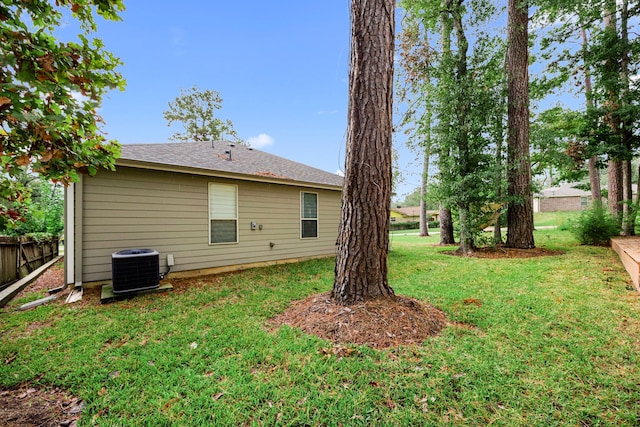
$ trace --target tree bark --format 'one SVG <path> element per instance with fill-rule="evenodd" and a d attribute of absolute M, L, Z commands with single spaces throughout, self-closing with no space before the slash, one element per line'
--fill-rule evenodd
<path fill-rule="evenodd" d="M 440 245 L 451 245 L 455 244 L 453 224 L 452 214 L 450 209 L 441 205 L 440 210 Z"/>
<path fill-rule="evenodd" d="M 503 163 L 502 159 L 503 153 L 504 123 L 502 114 L 498 114 L 496 117 L 496 127 L 497 131 L 496 146 L 496 166 L 495 185 L 496 199 L 499 203 L 503 203 Z M 501 230 L 502 224 L 502 213 L 497 218 L 494 227 L 494 235 L 493 239 L 494 243 L 502 243 L 502 234 Z M 499 209 L 502 211 L 502 207 Z"/>
<path fill-rule="evenodd" d="M 507 144 L 508 160 L 508 187 L 509 204 L 507 212 L 507 224 L 508 228 L 506 246 L 514 248 L 527 249 L 535 247 L 533 232 L 533 206 L 531 186 L 531 167 L 529 149 L 529 100 L 528 77 L 528 1 L 508 0 L 508 34 L 507 65 L 508 87 L 508 140 Z"/>
<path fill-rule="evenodd" d="M 351 0 L 351 42 L 346 162 L 342 199 L 341 221 L 339 231 L 334 284 L 331 296 L 337 303 L 348 304 L 381 297 L 393 297 L 394 293 L 388 282 L 387 258 L 388 254 L 392 171 L 392 112 L 395 10 L 395 0 Z"/>
<path fill-rule="evenodd" d="M 618 224 L 621 225 L 622 217 L 622 209 L 621 207 L 623 199 L 623 188 L 622 165 L 622 161 L 611 159 L 608 162 L 607 176 L 608 174 L 608 194 L 607 198 L 609 211 L 618 220 Z"/>
<path fill-rule="evenodd" d="M 430 120 L 428 117 L 427 132 L 425 136 L 425 146 L 423 154 L 423 168 L 420 194 L 421 192 L 420 205 L 420 230 L 419 235 L 422 237 L 429 237 L 428 226 L 428 221 L 426 197 L 429 173 L 430 147 Z"/>
<path fill-rule="evenodd" d="M 635 215 L 633 207 L 632 182 L 632 168 L 631 161 L 627 160 L 622 161 L 622 170 L 623 192 L 623 213 L 622 234 L 626 236 L 630 236 L 634 235 L 634 217 Z"/>

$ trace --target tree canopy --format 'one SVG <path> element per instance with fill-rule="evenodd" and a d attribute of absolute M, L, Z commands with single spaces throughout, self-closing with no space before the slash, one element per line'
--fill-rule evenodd
<path fill-rule="evenodd" d="M 169 109 L 163 113 L 169 127 L 174 123 L 181 123 L 185 130 L 175 132 L 170 139 L 178 141 L 217 141 L 225 138 L 240 143 L 244 143 L 238 137 L 232 123 L 229 119 L 224 120 L 215 116 L 217 110 L 221 110 L 223 100 L 218 92 L 214 90 L 201 90 L 196 85 L 189 89 L 181 89 L 179 96 L 169 103 Z"/>
<path fill-rule="evenodd" d="M 117 88 L 123 89 L 125 82 L 116 69 L 121 63 L 116 57 L 105 49 L 101 40 L 91 36 L 97 29 L 96 16 L 111 20 L 119 20 L 118 13 L 124 10 L 123 0 L 88 0 L 76 1 L 60 0 L 53 2 L 46 0 L 4 0 L 0 6 L 0 111 L 0 198 L 8 203 L 0 204 L 0 215 L 13 219 L 21 217 L 21 211 L 7 206 L 25 199 L 25 188 L 16 177 L 27 168 L 47 179 L 67 184 L 78 179 L 80 173 L 94 174 L 101 168 L 114 169 L 115 158 L 119 155 L 119 143 L 107 140 L 99 127 L 102 121 L 97 112 L 103 95 L 110 89 Z M 70 15 L 79 23 L 80 33 L 75 41 L 59 41 L 54 34 L 64 16 L 66 20 Z"/>

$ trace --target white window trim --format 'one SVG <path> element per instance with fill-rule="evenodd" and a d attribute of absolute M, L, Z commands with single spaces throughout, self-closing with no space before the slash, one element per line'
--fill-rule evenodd
<path fill-rule="evenodd" d="M 302 191 L 300 193 L 300 221 L 299 223 L 300 231 L 299 235 L 301 240 L 318 239 L 320 236 L 319 211 L 320 200 L 318 192 Z M 316 204 L 316 218 L 304 218 L 304 207 L 303 194 L 315 194 L 317 203 Z M 303 229 L 302 224 L 304 220 L 316 220 L 316 236 L 312 237 L 302 237 Z"/>
<path fill-rule="evenodd" d="M 208 182 L 208 203 L 207 207 L 208 225 L 208 242 L 209 246 L 228 245 L 233 245 L 239 243 L 239 236 L 238 203 L 238 185 L 234 184 L 223 183 L 217 182 Z M 236 205 L 235 210 L 236 215 L 235 218 L 213 218 L 211 215 L 211 202 L 212 188 L 214 185 L 234 187 L 235 191 L 235 201 Z M 211 222 L 216 219 L 225 220 L 236 220 L 236 238 L 234 242 L 221 242 L 215 243 L 211 241 Z"/>

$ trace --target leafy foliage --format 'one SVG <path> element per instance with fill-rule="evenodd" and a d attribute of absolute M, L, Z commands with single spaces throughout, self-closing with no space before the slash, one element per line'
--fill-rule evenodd
<path fill-rule="evenodd" d="M 558 106 L 541 112 L 531 124 L 531 152 L 532 168 L 534 176 L 543 176 L 547 185 L 552 185 L 557 182 L 573 182 L 584 178 L 587 172 L 584 166 L 585 161 L 588 157 L 586 142 L 581 136 L 584 128 L 584 118 L 581 112 L 570 110 Z"/>
<path fill-rule="evenodd" d="M 65 185 L 78 179 L 80 173 L 95 174 L 100 168 L 113 169 L 120 149 L 116 141 L 107 141 L 99 129 L 100 118 L 97 113 L 103 95 L 111 88 L 124 88 L 124 81 L 116 69 L 121 62 L 105 49 L 101 40 L 89 36 L 97 29 L 94 14 L 117 21 L 119 12 L 125 9 L 121 0 L 94 0 L 62 1 L 34 0 L 28 1 L 4 0 L 0 6 L 0 53 L 2 60 L 0 67 L 0 199 L 7 201 L 0 208 L 0 215 L 11 220 L 17 220 L 24 211 L 19 204 L 26 199 L 25 189 L 15 177 L 28 167 L 43 177 Z M 69 12 L 79 23 L 82 32 L 75 41 L 61 42 L 53 35 L 63 16 L 67 17 Z M 17 208 L 8 208 L 12 204 Z"/>
<path fill-rule="evenodd" d="M 20 221 L 8 221 L 5 217 L 0 217 L 0 234 L 21 236 L 28 235 L 59 236 L 64 228 L 64 198 L 62 186 L 41 178 L 35 175 L 24 172 L 17 177 L 17 181 L 27 189 L 27 196 L 19 206 L 11 205 L 4 207 L 10 209 L 22 208 L 24 212 Z"/>
<path fill-rule="evenodd" d="M 571 232 L 581 244 L 586 245 L 608 246 L 610 238 L 620 234 L 620 227 L 617 220 L 610 214 L 602 204 L 598 203 L 585 210 L 576 218 L 571 221 L 569 227 Z"/>
<path fill-rule="evenodd" d="M 465 252 L 473 248 L 475 223 L 479 221 L 477 207 L 495 199 L 501 182 L 496 183 L 497 168 L 495 150 L 502 143 L 504 115 L 504 43 L 499 37 L 491 36 L 481 28 L 498 11 L 490 2 L 482 1 L 466 3 L 448 1 L 443 3 L 423 0 L 400 2 L 406 13 L 400 45 L 400 56 L 405 78 L 405 89 L 400 92 L 403 100 L 409 102 L 409 109 L 403 122 L 412 144 L 418 146 L 425 141 L 430 141 L 431 150 L 437 157 L 438 172 L 437 200 L 445 206 L 458 211 L 461 234 L 461 244 Z M 466 34 L 473 34 L 470 44 Z"/>
<path fill-rule="evenodd" d="M 176 122 L 183 124 L 184 131 L 174 133 L 170 139 L 178 141 L 218 141 L 226 137 L 238 143 L 244 143 L 238 137 L 230 120 L 223 120 L 214 116 L 217 110 L 221 110 L 223 101 L 218 92 L 214 90 L 200 90 L 196 85 L 189 90 L 181 89 L 179 96 L 169 103 L 169 109 L 163 113 L 169 127 Z"/>

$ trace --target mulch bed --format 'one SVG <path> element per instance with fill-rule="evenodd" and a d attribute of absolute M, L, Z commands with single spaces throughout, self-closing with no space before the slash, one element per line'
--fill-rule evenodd
<path fill-rule="evenodd" d="M 413 299 L 399 296 L 391 299 L 378 299 L 347 306 L 338 304 L 331 300 L 329 293 L 321 293 L 293 303 L 286 311 L 270 320 L 269 325 L 275 329 L 284 324 L 299 328 L 305 332 L 331 341 L 337 344 L 345 344 L 349 343 L 366 345 L 375 348 L 384 348 L 402 345 L 422 344 L 428 337 L 438 334 L 448 322 L 444 313 L 436 308 Z"/>
<path fill-rule="evenodd" d="M 500 259 L 507 258 L 530 258 L 546 256 L 551 256 L 562 255 L 566 252 L 559 250 L 552 250 L 538 247 L 530 249 L 523 249 L 509 248 L 503 245 L 497 245 L 490 247 L 476 248 L 472 253 L 466 254 L 453 251 L 444 251 L 443 254 L 465 257 L 486 258 Z"/>
<path fill-rule="evenodd" d="M 5 427 L 57 427 L 62 426 L 75 427 L 81 413 L 85 406 L 83 401 L 58 388 L 47 390 L 23 386 L 23 387 L 7 390 L 0 390 L 0 424 Z"/>

